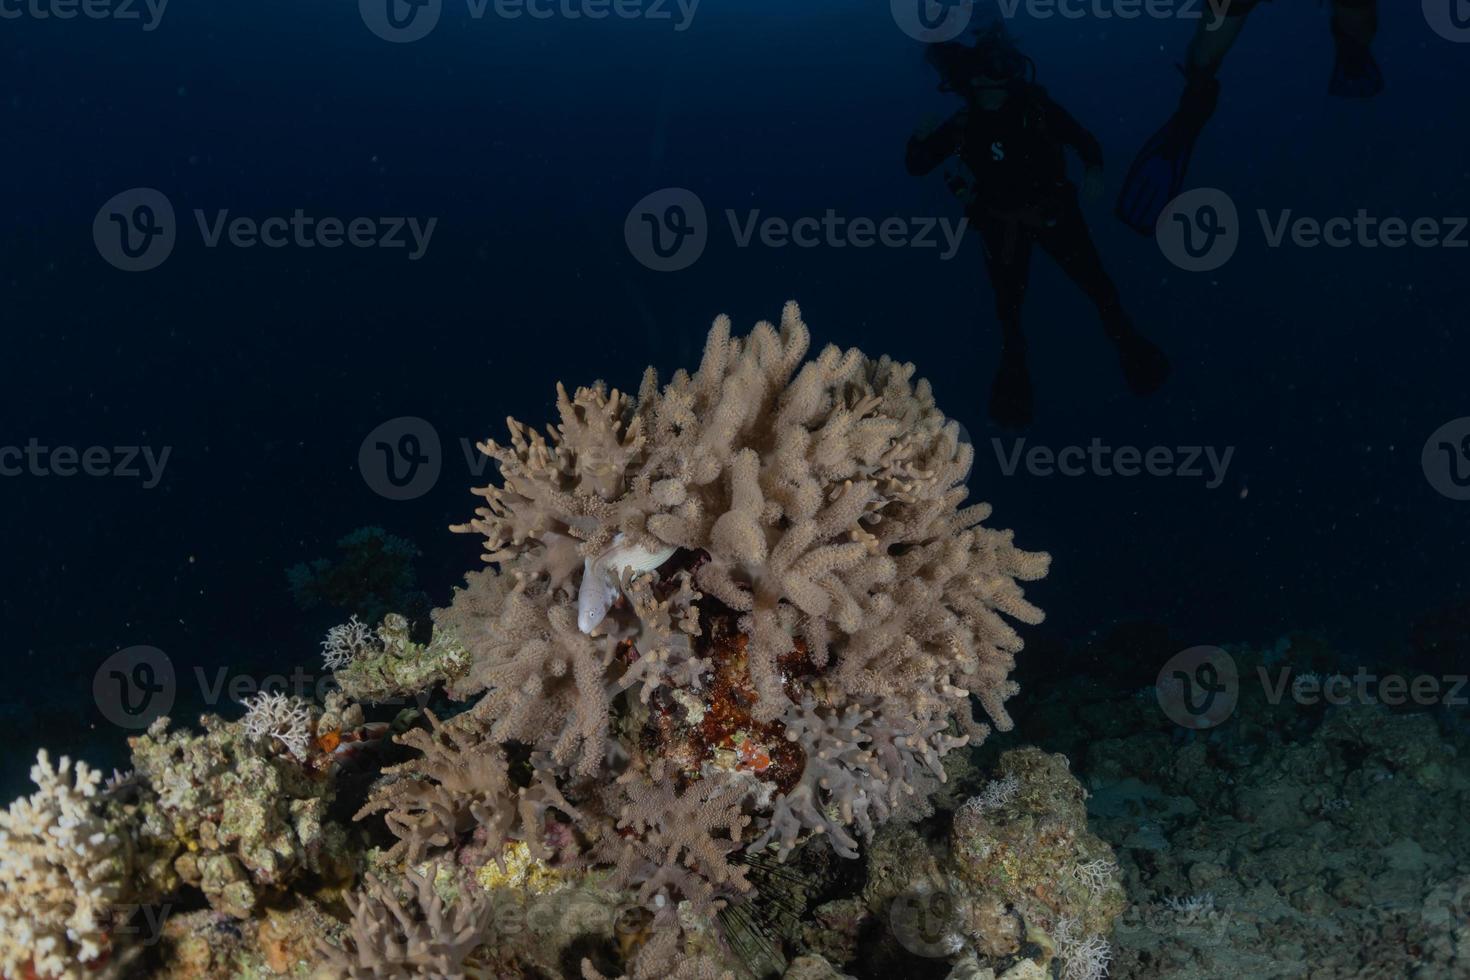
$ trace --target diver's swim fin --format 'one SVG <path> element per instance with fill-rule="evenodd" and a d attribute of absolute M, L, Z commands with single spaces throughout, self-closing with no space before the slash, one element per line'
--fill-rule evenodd
<path fill-rule="evenodd" d="M 1151 395 L 1162 387 L 1172 371 L 1168 358 L 1160 348 L 1141 335 L 1131 332 L 1117 341 L 1118 355 L 1126 383 L 1133 393 L 1140 396 Z"/>
<path fill-rule="evenodd" d="M 1012 343 L 1003 348 L 1001 364 L 992 386 L 989 410 L 990 417 L 1005 429 L 1021 429 L 1030 425 L 1033 419 L 1034 397 L 1023 345 Z"/>
<path fill-rule="evenodd" d="M 1384 76 L 1368 45 L 1340 34 L 1336 36 L 1336 59 L 1329 86 L 1329 94 L 1336 97 L 1366 99 L 1381 93 L 1385 86 Z"/>
<path fill-rule="evenodd" d="M 1169 203 L 1182 192 L 1187 171 L 1198 136 L 1214 112 L 1219 97 L 1219 82 L 1210 76 L 1190 79 L 1174 114 L 1145 144 L 1130 167 L 1116 205 L 1116 215 L 1127 225 L 1143 235 L 1153 235 L 1159 218 Z"/>

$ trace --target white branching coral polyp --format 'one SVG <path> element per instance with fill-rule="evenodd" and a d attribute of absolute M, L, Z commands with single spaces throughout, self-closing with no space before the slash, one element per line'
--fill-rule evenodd
<path fill-rule="evenodd" d="M 313 721 L 309 704 L 301 699 L 274 692 L 261 692 L 240 702 L 248 710 L 242 721 L 242 730 L 247 737 L 273 740 L 281 744 L 299 761 L 307 756 L 312 733 Z"/>
<path fill-rule="evenodd" d="M 914 813 L 943 777 L 942 756 L 989 733 L 971 712 L 972 698 L 996 728 L 1011 727 L 1003 702 L 1017 690 L 1009 676 L 1022 641 L 1008 620 L 1037 624 L 1043 613 L 1024 599 L 1020 583 L 1044 577 L 1050 557 L 1016 549 L 1010 532 L 985 527 L 989 505 L 964 506 L 973 453 L 910 365 L 829 346 L 808 361 L 810 333 L 791 303 L 778 326 L 762 322 L 745 338 L 732 338 L 728 319 L 717 319 L 696 372 L 678 371 L 664 387 L 650 368 L 635 399 L 600 384 L 558 394 L 559 423 L 543 433 L 511 419 L 509 445 L 485 442 L 502 482 L 476 491 L 485 503 L 461 530 L 483 535 L 490 569 L 473 575 L 435 625 L 461 638 L 470 664 L 448 687 L 452 696 L 479 701 L 453 724 L 492 743 L 528 746 L 565 798 L 542 816 L 579 807 L 579 826 L 631 879 L 658 883 L 650 893 L 686 898 L 741 892 L 744 879 L 724 866 L 726 852 L 769 843 L 783 856 L 814 832 L 849 857 L 883 821 Z M 372 803 L 392 816 L 395 793 L 407 804 L 433 790 L 435 762 L 428 758 Z M 690 802 L 690 818 L 675 827 L 634 818 L 652 800 Z M 653 867 L 652 850 L 627 842 L 656 832 L 666 867 Z M 498 836 L 535 841 L 543 827 L 506 827 Z M 715 887 L 669 889 L 692 874 Z"/>
<path fill-rule="evenodd" d="M 66 756 L 55 766 L 43 749 L 30 773 L 38 792 L 11 802 L 8 811 L 0 814 L 0 972 L 8 976 L 75 977 L 90 975 L 113 954 L 109 933 L 125 870 L 124 843 L 101 812 L 99 793 L 101 774 L 80 761 L 74 766 Z"/>
<path fill-rule="evenodd" d="M 330 671 L 346 666 L 365 653 L 375 651 L 380 642 L 375 631 L 353 615 L 348 623 L 335 626 L 329 630 L 321 645 L 323 664 Z"/>

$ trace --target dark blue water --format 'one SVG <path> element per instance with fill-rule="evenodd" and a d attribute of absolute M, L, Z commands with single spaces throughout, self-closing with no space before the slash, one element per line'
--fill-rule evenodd
<path fill-rule="evenodd" d="M 1014 26 L 1045 87 L 1104 143 L 1109 192 L 1086 213 L 1134 321 L 1170 353 L 1176 373 L 1164 392 L 1143 401 L 1127 393 L 1089 304 L 1046 259 L 1037 257 L 1026 316 L 1038 409 L 1026 444 L 1234 448 L 1225 479 L 1004 476 L 999 459 L 1017 440 L 985 418 L 999 341 L 980 249 L 972 234 L 950 262 L 930 250 L 736 247 L 723 214 L 960 217 L 939 176 L 915 180 L 903 169 L 904 144 L 919 117 L 956 108 L 884 4 L 705 2 L 682 31 L 674 21 L 473 18 L 452 2 L 429 38 L 395 46 L 372 35 L 352 4 L 192 5 L 175 0 L 152 31 L 134 20 L 0 20 L 4 51 L 3 445 L 144 446 L 171 451 L 162 480 L 25 474 L 3 478 L 3 541 L 6 781 L 21 775 L 37 743 L 99 755 L 119 736 L 94 709 L 92 674 L 112 651 L 141 643 L 165 650 L 179 667 L 265 672 L 311 663 L 330 611 L 297 609 L 284 573 L 361 525 L 378 525 L 418 544 L 423 587 L 436 604 L 478 559 L 478 541 L 445 532 L 476 504 L 461 441 L 504 435 L 504 417 L 550 421 L 556 381 L 636 387 L 642 367 L 693 367 L 711 319 L 726 311 L 743 331 L 796 298 L 817 339 L 914 361 L 978 449 L 972 488 L 1025 545 L 1054 552 L 1052 577 L 1034 587 L 1053 646 L 1074 646 L 1124 620 L 1162 624 L 1181 647 L 1320 629 L 1352 657 L 1375 663 L 1403 654 L 1413 621 L 1466 595 L 1470 505 L 1438 494 L 1421 468 L 1420 449 L 1438 426 L 1470 413 L 1465 382 L 1468 249 L 1269 248 L 1254 220 L 1256 208 L 1314 216 L 1446 217 L 1470 213 L 1469 47 L 1436 36 L 1415 4 L 1385 5 L 1377 48 L 1389 88 L 1366 104 L 1326 96 L 1332 51 L 1324 9 L 1283 0 L 1260 9 L 1223 73 L 1222 107 L 1200 144 L 1192 183 L 1228 190 L 1250 227 L 1234 259 L 1214 273 L 1188 274 L 1112 218 L 1110 203 L 1132 152 L 1171 110 L 1191 21 L 1021 20 Z M 205 248 L 191 212 L 262 218 L 301 209 L 318 216 L 437 218 L 429 248 L 414 262 L 402 249 Z M 362 437 L 382 421 L 407 414 L 430 420 L 446 442 L 444 474 L 429 494 L 397 503 L 371 492 L 356 467 Z M 690 269 L 658 274 L 635 261 L 623 237 L 633 202 L 665 186 L 694 190 L 715 222 L 708 249 Z M 134 186 L 160 189 L 180 215 L 177 247 L 156 270 L 125 274 L 100 259 L 91 225 L 103 201 Z"/>

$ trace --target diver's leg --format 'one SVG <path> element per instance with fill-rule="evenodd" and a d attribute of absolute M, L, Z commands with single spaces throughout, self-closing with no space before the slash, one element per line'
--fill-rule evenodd
<path fill-rule="evenodd" d="M 1076 192 L 1066 193 L 1055 223 L 1041 230 L 1037 236 L 1038 243 L 1072 281 L 1077 284 L 1095 305 L 1111 338 L 1112 325 L 1124 320 L 1119 292 L 1107 273 L 1079 206 Z"/>
<path fill-rule="evenodd" d="M 1258 0 L 1228 0 L 1224 5 L 1209 3 L 1188 48 L 1185 70 L 1187 78 L 1214 78 L 1243 29 L 1247 18 Z"/>
<path fill-rule="evenodd" d="M 1378 18 L 1376 0 L 1334 0 L 1332 7 L 1331 28 L 1337 50 L 1333 73 L 1329 88 L 1330 94 L 1347 98 L 1369 98 L 1381 92 L 1384 87 L 1383 75 L 1371 52 L 1371 45 L 1377 34 Z"/>
<path fill-rule="evenodd" d="M 1376 36 L 1378 28 L 1378 19 L 1377 0 L 1334 0 L 1332 7 L 1332 27 L 1334 35 L 1348 37 L 1366 46 L 1371 45 Z"/>
<path fill-rule="evenodd" d="M 1150 137 L 1135 158 L 1125 178 L 1115 209 L 1117 216 L 1138 233 L 1151 236 L 1161 215 L 1173 199 L 1183 192 L 1187 171 L 1197 138 L 1214 112 L 1219 95 L 1218 70 L 1239 36 L 1256 0 L 1228 0 L 1223 4 L 1211 3 L 1191 42 L 1184 71 L 1187 81 L 1177 109 L 1161 128 Z"/>
<path fill-rule="evenodd" d="M 1162 386 L 1169 374 L 1169 362 L 1161 350 L 1136 330 L 1123 308 L 1117 287 L 1107 273 L 1077 201 L 1076 193 L 1067 194 L 1058 221 L 1039 234 L 1038 243 L 1058 264 L 1066 275 L 1083 290 L 1097 308 L 1106 335 L 1116 348 L 1126 380 L 1131 390 L 1140 395 L 1150 394 Z"/>
<path fill-rule="evenodd" d="M 1029 424 L 1033 414 L 1033 397 L 1026 357 L 1026 342 L 1021 326 L 1021 314 L 1028 286 L 1032 243 L 1028 233 L 1015 222 L 986 218 L 976 223 L 983 241 L 986 265 L 995 297 L 997 318 L 1002 330 L 1001 363 L 992 385 L 989 413 L 994 420 L 1007 428 L 1019 428 Z"/>

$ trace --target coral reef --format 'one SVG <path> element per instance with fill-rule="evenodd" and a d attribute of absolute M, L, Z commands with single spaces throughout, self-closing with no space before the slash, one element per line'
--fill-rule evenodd
<path fill-rule="evenodd" d="M 467 838 L 496 862 L 506 846 L 524 846 L 533 858 L 581 868 L 606 868 L 656 920 L 658 943 L 628 960 L 627 969 L 654 974 L 682 914 L 706 917 L 752 893 L 744 858 L 769 847 L 780 861 L 816 835 L 848 859 L 888 820 L 923 817 L 946 772 L 942 757 L 989 731 L 971 712 L 972 698 L 1001 729 L 1011 725 L 1002 703 L 1016 690 L 1008 676 L 1022 642 L 1006 618 L 1035 624 L 1042 614 L 1023 599 L 1019 583 L 1044 576 L 1049 558 L 1016 549 L 1009 532 L 987 529 L 988 506 L 963 506 L 972 453 L 909 366 L 831 347 L 807 362 L 808 330 L 792 304 L 778 327 L 761 323 L 747 339 L 732 338 L 727 319 L 715 322 L 698 371 L 678 373 L 662 388 L 650 370 L 635 399 L 599 385 L 558 394 L 559 424 L 543 433 L 511 420 L 509 444 L 484 443 L 502 482 L 477 491 L 486 503 L 460 531 L 483 535 L 490 569 L 470 575 L 448 608 L 435 611 L 433 643 L 461 643 L 469 666 L 445 678 L 450 696 L 473 703 L 464 713 L 401 737 L 421 754 L 391 771 L 359 815 L 381 814 L 399 841 L 390 854 L 414 862 L 462 846 Z"/>
<path fill-rule="evenodd" d="M 111 933 L 119 924 L 117 906 L 123 899 L 127 862 L 128 837 L 115 816 L 108 816 L 100 790 L 101 774 L 64 756 L 56 766 L 42 749 L 30 774 L 38 789 L 31 796 L 14 801 L 0 819 L 0 972 L 13 977 L 26 970 L 38 977 L 74 977 L 117 973 Z"/>
<path fill-rule="evenodd" d="M 166 717 L 130 741 L 135 771 L 107 792 L 83 769 L 73 786 L 43 767 L 41 796 L 11 806 L 23 861 L 50 865 L 49 890 L 6 898 L 7 975 L 123 966 L 133 953 L 159 976 L 279 975 L 654 978 L 841 977 L 921 866 L 1017 941 L 1000 955 L 967 932 L 945 956 L 1017 980 L 1051 961 L 1044 934 L 1065 912 L 1093 933 L 1108 928 L 1114 898 L 1102 869 L 1111 856 L 1076 826 L 1078 794 L 1063 766 L 1017 756 L 954 839 L 913 829 L 928 816 L 944 827 L 973 767 L 960 750 L 1008 728 L 1019 624 L 1042 621 L 1021 585 L 1045 576 L 1050 557 L 1016 548 L 1011 532 L 988 527 L 989 505 L 967 502 L 972 450 L 910 365 L 830 346 L 808 359 L 810 336 L 794 304 L 739 339 L 721 317 L 710 331 L 700 366 L 661 385 L 650 368 L 635 398 L 600 384 L 557 394 L 558 423 L 543 432 L 511 420 L 508 444 L 483 443 L 499 477 L 462 531 L 483 536 L 487 561 L 430 621 L 388 603 L 404 591 L 406 546 L 371 528 L 342 540 L 362 575 L 319 562 L 292 574 L 303 598 L 338 603 L 365 581 L 375 599 L 326 635 L 321 656 L 339 686 L 322 705 L 274 691 L 248 698 L 238 721 L 206 714 L 197 730 L 172 729 Z M 120 896 L 179 909 L 145 948 L 115 942 Z M 85 828 L 87 845 L 62 855 L 45 836 L 45 819 Z M 34 954 L 14 946 L 40 927 L 61 932 Z M 972 853 L 989 833 L 993 867 Z M 420 709 L 370 720 L 412 698 Z"/>
<path fill-rule="evenodd" d="M 1100 978 L 1431 978 L 1470 975 L 1470 740 L 1449 703 L 1398 709 L 1341 693 L 1351 685 L 1329 644 L 1298 635 L 1263 649 L 1236 646 L 1240 701 L 1216 727 L 1182 730 L 1161 713 L 1156 689 L 1116 690 L 1129 671 L 1029 685 L 1018 716 L 1033 747 L 981 745 L 991 727 L 1010 730 L 1018 624 L 1041 621 L 1021 586 L 1046 574 L 1047 555 L 1022 551 L 966 495 L 972 452 L 909 365 L 830 347 L 808 360 L 808 332 L 794 306 L 742 339 L 717 320 L 697 371 L 644 379 L 636 399 L 600 384 L 558 394 L 559 421 L 544 432 L 511 421 L 509 444 L 484 443 L 499 478 L 462 532 L 483 536 L 487 560 L 433 617 L 383 607 L 329 630 L 320 651 L 338 686 L 320 703 L 269 689 L 244 699 L 241 718 L 207 715 L 191 730 L 162 719 L 128 741 L 134 769 L 105 782 L 88 766 L 38 755 L 34 791 L 0 814 L 0 976 L 22 978 L 492 977 L 496 980 L 1096 980 Z M 1165 642 L 1158 631 L 1129 628 L 1104 640 L 1108 658 Z M 402 549 L 378 533 L 352 538 L 353 547 L 376 542 L 388 581 L 399 581 Z M 1433 632 L 1444 654 L 1454 619 Z"/>
<path fill-rule="evenodd" d="M 329 631 L 322 645 L 322 659 L 344 694 L 353 700 L 373 704 L 405 699 L 445 684 L 461 676 L 468 666 L 468 655 L 450 630 L 435 630 L 429 643 L 416 643 L 411 636 L 411 624 L 403 615 L 391 613 L 383 617 L 378 627 L 371 629 L 355 617 Z"/>
<path fill-rule="evenodd" d="M 210 714 L 201 719 L 203 732 L 169 731 L 169 719 L 160 717 L 145 733 L 130 740 L 137 780 L 135 840 L 148 861 L 139 869 L 149 894 L 170 894 L 182 885 L 197 887 L 215 909 L 236 917 L 249 917 L 263 894 L 284 895 L 303 874 L 338 881 L 352 878 L 346 830 L 328 818 L 336 789 L 330 773 L 337 757 L 361 737 L 362 710 L 334 692 L 322 708 L 285 695 L 263 692 L 248 702 L 246 717 L 232 723 Z"/>
<path fill-rule="evenodd" d="M 362 892 L 348 900 L 353 915 L 340 946 L 324 942 L 322 948 L 332 973 L 351 979 L 412 977 L 452 978 L 464 976 L 466 962 L 482 942 L 490 910 L 489 901 L 478 888 L 464 889 L 460 900 L 449 910 L 435 887 L 437 868 L 421 874 L 410 868 L 404 876 L 412 891 L 407 899 L 400 899 L 389 885 L 369 874 Z"/>

